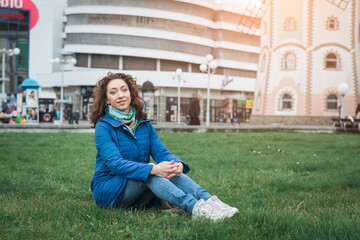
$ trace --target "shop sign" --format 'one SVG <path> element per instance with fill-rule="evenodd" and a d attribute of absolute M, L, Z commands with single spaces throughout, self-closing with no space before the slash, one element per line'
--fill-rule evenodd
<path fill-rule="evenodd" d="M 234 80 L 233 78 L 229 78 L 229 77 L 227 74 L 224 79 L 222 81 L 222 85 L 221 89 L 222 89 Z"/>
<path fill-rule="evenodd" d="M 46 122 L 50 122 L 51 120 L 51 114 L 49 113 L 45 113 L 43 116 L 43 120 Z"/>
<path fill-rule="evenodd" d="M 246 100 L 239 100 L 238 99 L 237 104 L 239 108 L 247 106 L 246 105 Z"/>
<path fill-rule="evenodd" d="M 23 0 L 0 0 L 0 6 L 3 7 L 15 8 L 20 9 L 23 7 Z"/>
<path fill-rule="evenodd" d="M 39 13 L 37 8 L 35 4 L 30 0 L 0 0 L 0 7 L 7 8 L 17 9 L 28 10 L 30 11 L 30 29 L 31 29 L 35 26 L 37 22 L 39 17 Z M 21 14 L 9 13 L 5 13 L 0 15 L 2 16 L 0 17 L 6 18 L 17 19 L 20 21 L 25 17 Z"/>
<path fill-rule="evenodd" d="M 246 102 L 246 109 L 252 109 L 253 103 L 253 99 L 247 99 Z"/>
<path fill-rule="evenodd" d="M 17 19 L 15 20 L 22 21 L 24 19 L 24 15 L 20 13 L 21 14 L 17 13 L 8 13 L 2 12 L 1 15 L 2 18 L 13 19 Z"/>

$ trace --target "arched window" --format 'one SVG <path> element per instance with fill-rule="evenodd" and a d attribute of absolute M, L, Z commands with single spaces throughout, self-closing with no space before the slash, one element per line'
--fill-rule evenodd
<path fill-rule="evenodd" d="M 337 24 L 335 19 L 331 19 L 328 24 L 328 28 L 331 29 L 336 29 Z"/>
<path fill-rule="evenodd" d="M 295 70 L 295 67 L 296 57 L 294 53 L 291 52 L 286 54 L 285 55 L 283 58 L 283 69 L 286 70 Z"/>
<path fill-rule="evenodd" d="M 291 110 L 292 108 L 292 97 L 288 94 L 284 94 L 282 98 L 282 108 L 280 109 L 285 110 Z"/>
<path fill-rule="evenodd" d="M 296 25 L 295 18 L 293 17 L 289 17 L 285 20 L 285 24 L 284 29 L 286 31 L 295 31 L 296 29 Z"/>
<path fill-rule="evenodd" d="M 338 67 L 338 59 L 337 55 L 333 53 L 329 53 L 328 55 L 327 53 L 326 60 L 326 69 L 337 69 Z"/>
<path fill-rule="evenodd" d="M 329 17 L 327 21 L 327 22 L 326 26 L 328 30 L 337 30 L 339 29 L 339 25 L 338 21 L 336 17 Z"/>
<path fill-rule="evenodd" d="M 334 94 L 332 94 L 328 96 L 327 99 L 327 110 L 337 110 L 338 108 L 338 97 Z"/>

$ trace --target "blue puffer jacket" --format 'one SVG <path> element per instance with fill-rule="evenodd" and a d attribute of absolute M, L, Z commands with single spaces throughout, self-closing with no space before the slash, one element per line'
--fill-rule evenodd
<path fill-rule="evenodd" d="M 96 204 L 105 207 L 110 208 L 123 197 L 127 179 L 148 182 L 151 176 L 149 176 L 150 171 L 153 166 L 149 164 L 151 155 L 156 163 L 173 160 L 184 164 L 184 173 L 189 172 L 190 168 L 178 158 L 170 153 L 165 147 L 159 138 L 154 128 L 149 120 L 139 120 L 133 134 L 122 122 L 114 119 L 107 114 L 98 121 L 95 128 L 95 144 L 97 151 L 95 171 L 91 184 L 91 187 Z"/>

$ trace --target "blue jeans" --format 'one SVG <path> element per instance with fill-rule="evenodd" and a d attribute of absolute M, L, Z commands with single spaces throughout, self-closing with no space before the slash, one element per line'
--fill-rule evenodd
<path fill-rule="evenodd" d="M 207 200 L 212 196 L 203 188 L 197 184 L 189 177 L 182 173 L 179 177 L 175 177 L 170 180 L 156 176 L 151 176 L 150 182 L 146 183 L 142 182 L 143 181 L 128 180 L 123 197 L 116 205 L 125 208 L 135 205 L 137 207 L 141 208 L 151 201 L 155 196 L 170 203 L 178 206 L 185 211 L 191 213 L 196 202 L 201 199 Z"/>

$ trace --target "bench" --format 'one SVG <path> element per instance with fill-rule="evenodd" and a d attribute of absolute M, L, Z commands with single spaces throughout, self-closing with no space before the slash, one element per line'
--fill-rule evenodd
<path fill-rule="evenodd" d="M 346 133 L 351 132 L 353 132 L 360 133 L 360 119 L 353 119 L 352 117 L 350 118 L 332 118 L 333 123 L 333 127 L 335 127 L 339 128 Z"/>

